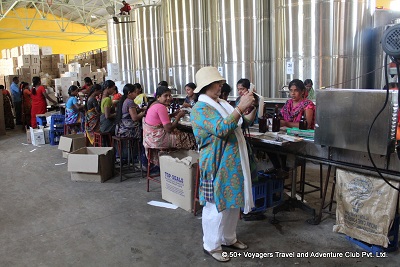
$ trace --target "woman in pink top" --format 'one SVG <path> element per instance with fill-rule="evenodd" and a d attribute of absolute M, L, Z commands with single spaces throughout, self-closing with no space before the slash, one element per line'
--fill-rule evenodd
<path fill-rule="evenodd" d="M 289 83 L 289 87 L 291 99 L 288 100 L 281 110 L 281 115 L 284 119 L 280 121 L 280 126 L 293 127 L 299 127 L 299 123 L 303 114 L 304 114 L 305 118 L 307 121 L 308 129 L 314 129 L 315 119 L 315 106 L 313 102 L 305 97 L 306 88 L 303 82 L 298 79 L 294 79 Z"/>
<path fill-rule="evenodd" d="M 195 139 L 193 133 L 182 132 L 176 129 L 180 118 L 185 115 L 185 111 L 178 111 L 175 116 L 175 120 L 171 123 L 171 120 L 167 110 L 172 100 L 171 91 L 168 87 L 161 86 L 156 89 L 156 97 L 154 101 L 149 104 L 145 117 L 143 120 L 143 144 L 146 151 L 146 155 L 148 155 L 148 148 L 163 149 L 169 148 L 188 149 L 195 149 L 196 145 Z M 158 156 L 156 154 L 150 161 L 158 166 Z"/>

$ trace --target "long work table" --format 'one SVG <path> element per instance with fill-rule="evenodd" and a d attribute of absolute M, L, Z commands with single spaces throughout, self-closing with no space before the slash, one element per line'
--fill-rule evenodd
<path fill-rule="evenodd" d="M 289 200 L 282 205 L 274 208 L 273 213 L 275 214 L 288 208 L 300 208 L 312 214 L 313 218 L 307 221 L 312 224 L 319 224 L 321 220 L 328 186 L 332 168 L 339 168 L 364 174 L 378 177 L 378 174 L 374 168 L 367 153 L 356 151 L 318 145 L 314 144 L 315 141 L 289 136 L 283 131 L 277 133 L 267 132 L 263 134 L 258 132 L 258 126 L 250 127 L 250 131 L 245 135 L 247 139 L 252 145 L 255 150 L 281 155 L 285 155 L 287 166 L 293 170 L 291 173 L 291 194 Z M 301 175 L 305 176 L 305 166 L 307 162 L 313 162 L 328 166 L 327 172 L 323 184 L 323 188 L 321 202 L 318 213 L 296 198 L 297 167 L 301 167 L 302 171 Z M 392 153 L 387 156 L 372 154 L 372 158 L 382 175 L 389 180 L 400 181 L 400 161 L 396 153 Z M 180 121 L 177 128 L 184 131 L 192 131 L 191 123 L 187 121 Z"/>
<path fill-rule="evenodd" d="M 367 154 L 368 153 L 317 145 L 311 140 L 302 140 L 288 141 L 281 138 L 286 136 L 285 132 L 275 133 L 268 132 L 263 135 L 254 130 L 245 136 L 251 143 L 254 149 L 266 152 L 279 154 L 287 156 L 287 166 L 293 169 L 291 180 L 291 197 L 281 206 L 275 207 L 273 211 L 274 214 L 289 208 L 300 208 L 311 213 L 314 217 L 307 221 L 311 224 L 319 224 L 322 217 L 322 213 L 325 203 L 326 195 L 332 168 L 335 167 L 364 174 L 378 177 L 378 174 L 374 168 Z M 305 176 L 305 163 L 312 162 L 322 164 L 328 166 L 323 187 L 321 202 L 317 216 L 315 216 L 315 211 L 296 198 L 297 168 L 299 165 L 302 170 L 301 175 Z M 372 155 L 372 158 L 382 175 L 389 180 L 400 181 L 400 161 L 396 153 L 392 153 L 388 156 L 376 155 Z"/>

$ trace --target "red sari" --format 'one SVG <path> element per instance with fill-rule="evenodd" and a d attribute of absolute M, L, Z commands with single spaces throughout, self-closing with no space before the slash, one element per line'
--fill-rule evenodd
<path fill-rule="evenodd" d="M 36 117 L 37 114 L 43 114 L 47 112 L 47 105 L 45 97 L 43 94 L 45 90 L 44 86 L 40 86 L 36 88 L 36 94 L 31 94 L 32 103 L 31 110 L 31 127 L 33 128 L 37 128 Z"/>

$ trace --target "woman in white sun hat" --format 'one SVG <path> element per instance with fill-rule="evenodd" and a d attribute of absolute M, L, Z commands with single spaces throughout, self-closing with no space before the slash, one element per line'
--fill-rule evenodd
<path fill-rule="evenodd" d="M 246 143 L 241 128 L 243 111 L 252 106 L 255 100 L 252 91 L 244 94 L 238 106 L 234 108 L 226 101 L 219 98 L 222 86 L 225 80 L 215 67 L 203 67 L 196 74 L 197 87 L 194 92 L 199 94 L 198 103 L 192 108 L 191 119 L 194 134 L 200 150 L 200 188 L 199 192 L 200 202 L 204 206 L 202 216 L 203 238 L 203 248 L 205 253 L 222 262 L 230 260 L 226 253 L 222 251 L 222 245 L 235 249 L 247 249 L 247 246 L 236 238 L 236 228 L 239 217 L 240 208 L 244 208 L 244 213 L 249 213 L 254 205 L 251 190 L 251 178 Z"/>

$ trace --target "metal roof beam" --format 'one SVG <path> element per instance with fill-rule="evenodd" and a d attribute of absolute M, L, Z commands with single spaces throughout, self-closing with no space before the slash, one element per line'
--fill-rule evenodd
<path fill-rule="evenodd" d="M 0 21 L 7 16 L 7 15 L 10 11 L 14 9 L 14 8 L 20 1 L 18 0 L 14 2 L 7 10 L 4 14 L 0 14 Z"/>

